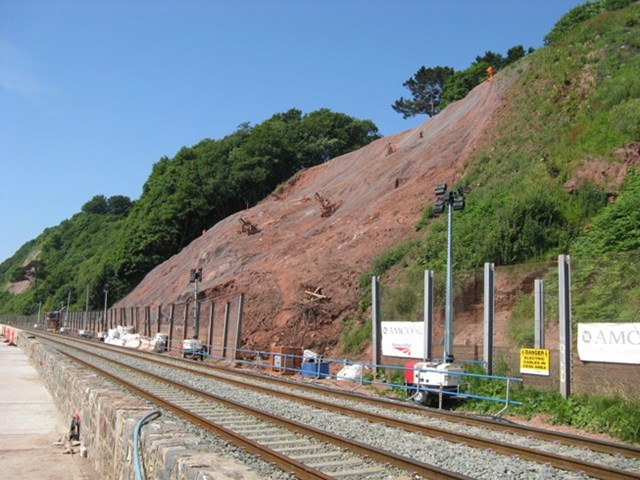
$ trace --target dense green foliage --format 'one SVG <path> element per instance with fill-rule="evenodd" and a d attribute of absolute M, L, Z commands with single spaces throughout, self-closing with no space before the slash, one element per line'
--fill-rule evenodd
<path fill-rule="evenodd" d="M 206 139 L 189 148 L 183 148 L 171 159 L 164 157 L 155 164 L 139 199 L 133 203 L 128 197 L 96 195 L 83 205 L 80 212 L 56 227 L 50 228 L 0 265 L 0 280 L 4 283 L 29 279 L 33 286 L 25 293 L 12 295 L 3 289 L 0 293 L 0 310 L 5 313 L 34 313 L 40 301 L 45 309 L 57 309 L 65 305 L 70 291 L 73 307 L 84 308 L 87 295 L 90 308 L 101 308 L 104 296 L 104 285 L 109 285 L 108 300 L 116 300 L 135 286 L 148 271 L 180 250 L 207 229 L 224 218 L 265 198 L 280 184 L 299 171 L 362 147 L 379 137 L 377 127 L 371 122 L 323 109 L 304 115 L 299 110 L 293 109 L 275 116 L 253 127 L 244 123 L 233 133 L 220 140 Z M 39 250 L 38 258 L 26 263 L 27 257 L 35 249 Z"/>
<path fill-rule="evenodd" d="M 129 197 L 119 195 L 113 196 L 107 199 L 104 195 L 96 195 L 82 206 L 81 211 L 90 214 L 103 215 L 107 214 L 120 215 L 126 215 L 133 205 Z"/>
<path fill-rule="evenodd" d="M 190 148 L 182 148 L 171 161 L 165 157 L 155 165 L 139 199 L 125 222 L 126 236 L 122 236 L 117 246 L 116 278 L 121 282 L 123 291 L 137 283 L 149 270 L 186 246 L 205 229 L 234 213 L 255 204 L 267 196 L 280 184 L 302 169 L 317 165 L 331 158 L 361 148 L 378 137 L 377 129 L 372 122 L 359 120 L 323 109 L 304 115 L 298 110 L 293 109 L 277 115 L 254 127 L 243 125 L 234 133 L 218 141 L 207 139 Z"/>
<path fill-rule="evenodd" d="M 601 211 L 592 221 L 589 230 L 575 241 L 572 247 L 572 253 L 578 256 L 592 256 L 612 252 L 626 252 L 640 250 L 640 196 L 640 172 L 634 169 L 627 175 L 623 190 L 624 194 L 613 204 L 608 208 Z"/>
<path fill-rule="evenodd" d="M 588 256 L 572 255 L 571 260 L 572 300 L 572 319 L 573 323 L 614 322 L 636 322 L 640 311 L 640 250 L 619 252 L 608 252 L 598 256 Z M 533 303 L 531 295 L 523 292 L 516 299 L 515 307 L 512 312 L 509 326 L 510 336 L 516 346 L 533 347 Z M 521 270 L 528 268 L 538 278 L 543 278 L 545 285 L 545 318 L 550 321 L 558 318 L 558 305 L 557 298 L 558 278 L 557 265 L 553 261 L 544 263 L 519 266 Z"/>
<path fill-rule="evenodd" d="M 121 233 L 125 216 L 107 213 L 92 213 L 80 212 L 56 227 L 47 229 L 36 239 L 30 243 L 30 250 L 37 249 L 39 253 L 36 264 L 39 268 L 33 272 L 38 276 L 29 291 L 16 295 L 9 295 L 4 289 L 0 293 L 0 302 L 3 312 L 36 313 L 39 301 L 45 310 L 54 310 L 65 306 L 70 291 L 74 305 L 84 307 L 87 296 L 92 307 L 100 306 L 103 295 L 102 287 L 106 281 L 108 257 L 111 251 L 110 241 Z M 11 259 L 7 260 L 0 268 L 0 274 L 5 282 L 8 276 L 20 271 L 20 267 L 27 257 L 19 255 L 22 249 Z M 34 262 L 26 264 L 33 266 Z"/>
<path fill-rule="evenodd" d="M 613 11 L 627 7 L 637 0 L 592 0 L 573 8 L 558 21 L 550 32 L 544 37 L 545 45 L 549 45 L 559 40 L 573 29 L 581 26 L 585 21 L 594 17 L 605 10 Z"/>

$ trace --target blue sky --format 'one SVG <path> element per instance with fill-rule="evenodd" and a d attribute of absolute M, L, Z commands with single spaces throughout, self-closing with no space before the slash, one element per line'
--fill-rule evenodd
<path fill-rule="evenodd" d="M 295 107 L 306 113 L 323 108 L 374 121 L 383 135 L 398 133 L 425 121 L 425 116 L 405 120 L 389 106 L 408 91 L 401 85 L 422 66 L 449 66 L 462 70 L 487 50 L 505 54 L 512 45 L 540 48 L 544 37 L 563 14 L 584 1 L 570 0 L 131 0 L 0 0 L 0 262 L 9 257 L 24 243 L 76 213 L 95 195 L 125 195 L 137 200 L 154 163 L 164 156 L 173 157 L 182 146 L 190 146 L 205 138 L 219 139 L 233 132 L 242 122 L 259 123 L 275 114 Z"/>

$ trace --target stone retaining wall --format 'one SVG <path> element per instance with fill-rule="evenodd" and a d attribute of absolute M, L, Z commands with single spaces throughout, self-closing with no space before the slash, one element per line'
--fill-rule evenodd
<path fill-rule="evenodd" d="M 136 478 L 133 454 L 133 436 L 138 421 L 153 410 L 136 397 L 130 396 L 113 384 L 76 365 L 46 345 L 41 344 L 24 332 L 19 332 L 18 345 L 30 358 L 62 414 L 71 420 L 74 414 L 79 413 L 81 417 L 80 439 L 87 449 L 90 462 L 101 478 L 117 480 Z M 220 455 L 210 452 L 211 446 L 175 422 L 160 417 L 142 428 L 139 449 L 145 479 L 163 480 L 258 479 L 259 475 L 248 467 Z"/>

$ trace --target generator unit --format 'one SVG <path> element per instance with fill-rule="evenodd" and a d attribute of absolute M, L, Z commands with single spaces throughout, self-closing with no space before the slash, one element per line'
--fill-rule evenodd
<path fill-rule="evenodd" d="M 413 361 L 405 363 L 405 385 L 411 400 L 417 403 L 424 405 L 428 404 L 431 400 L 439 400 L 442 404 L 442 400 L 452 398 L 457 394 L 461 386 L 464 370 L 460 365 L 452 363 L 441 363 L 430 361 L 423 362 Z"/>
<path fill-rule="evenodd" d="M 196 338 L 183 340 L 182 347 L 182 358 L 185 359 L 202 360 L 206 352 L 205 346 Z"/>

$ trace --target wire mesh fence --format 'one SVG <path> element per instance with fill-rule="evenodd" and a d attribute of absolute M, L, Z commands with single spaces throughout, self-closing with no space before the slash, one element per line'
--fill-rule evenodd
<path fill-rule="evenodd" d="M 640 305 L 640 252 L 584 258 L 571 257 L 571 301 L 573 361 L 573 381 L 578 391 L 613 391 L 640 395 L 640 368 L 636 365 L 605 363 L 581 362 L 576 354 L 577 324 L 583 323 L 605 322 L 609 323 L 638 322 Z M 208 354 L 221 358 L 230 358 L 242 351 L 242 296 L 227 302 L 203 300 L 194 308 L 193 299 L 174 304 L 112 308 L 105 311 L 63 312 L 60 326 L 78 331 L 105 332 L 119 325 L 128 326 L 145 337 L 160 334 L 167 336 L 169 349 L 179 351 L 185 340 L 196 337 L 205 345 Z M 558 353 L 559 285 L 557 260 L 551 260 L 523 265 L 495 267 L 494 286 L 494 372 L 512 375 L 519 372 L 519 348 L 535 346 L 535 284 L 538 279 L 543 285 L 544 346 L 550 350 L 551 369 L 548 377 L 527 376 L 527 382 L 544 386 L 556 386 L 558 381 Z M 453 334 L 456 359 L 478 362 L 482 360 L 483 349 L 484 303 L 485 280 L 483 269 L 455 270 L 453 285 Z M 381 286 L 380 316 L 382 321 L 423 321 L 424 281 L 421 272 L 395 284 Z M 433 353 L 435 357 L 442 355 L 444 338 L 445 272 L 434 272 Z M 0 322 L 45 326 L 45 312 L 40 316 L 0 316 Z M 403 358 L 389 358 L 387 363 L 401 365 Z M 301 329 L 305 320 L 300 318 Z"/>
<path fill-rule="evenodd" d="M 585 258 L 571 257 L 571 280 L 572 380 L 576 392 L 617 393 L 627 395 L 640 395 L 640 367 L 636 364 L 596 362 L 582 362 L 577 355 L 578 324 L 597 323 L 637 323 L 640 313 L 640 252 L 627 253 Z M 531 348 L 535 346 L 536 332 L 536 301 L 535 296 L 536 280 L 540 281 L 543 289 L 541 314 L 544 327 L 543 346 L 550 350 L 550 373 L 543 377 L 526 375 L 527 383 L 555 388 L 559 380 L 559 283 L 558 260 L 551 260 L 523 265 L 495 267 L 494 286 L 494 372 L 496 362 L 502 374 L 518 374 L 520 366 L 520 348 Z M 484 269 L 454 271 L 453 290 L 453 331 L 455 358 L 466 361 L 482 361 L 484 338 Z M 381 286 L 380 313 L 383 321 L 423 321 L 424 282 L 416 276 L 401 283 Z M 443 353 L 445 313 L 445 272 L 434 272 L 433 355 L 438 358 Z M 404 359 L 398 358 L 394 363 L 401 364 Z"/>

